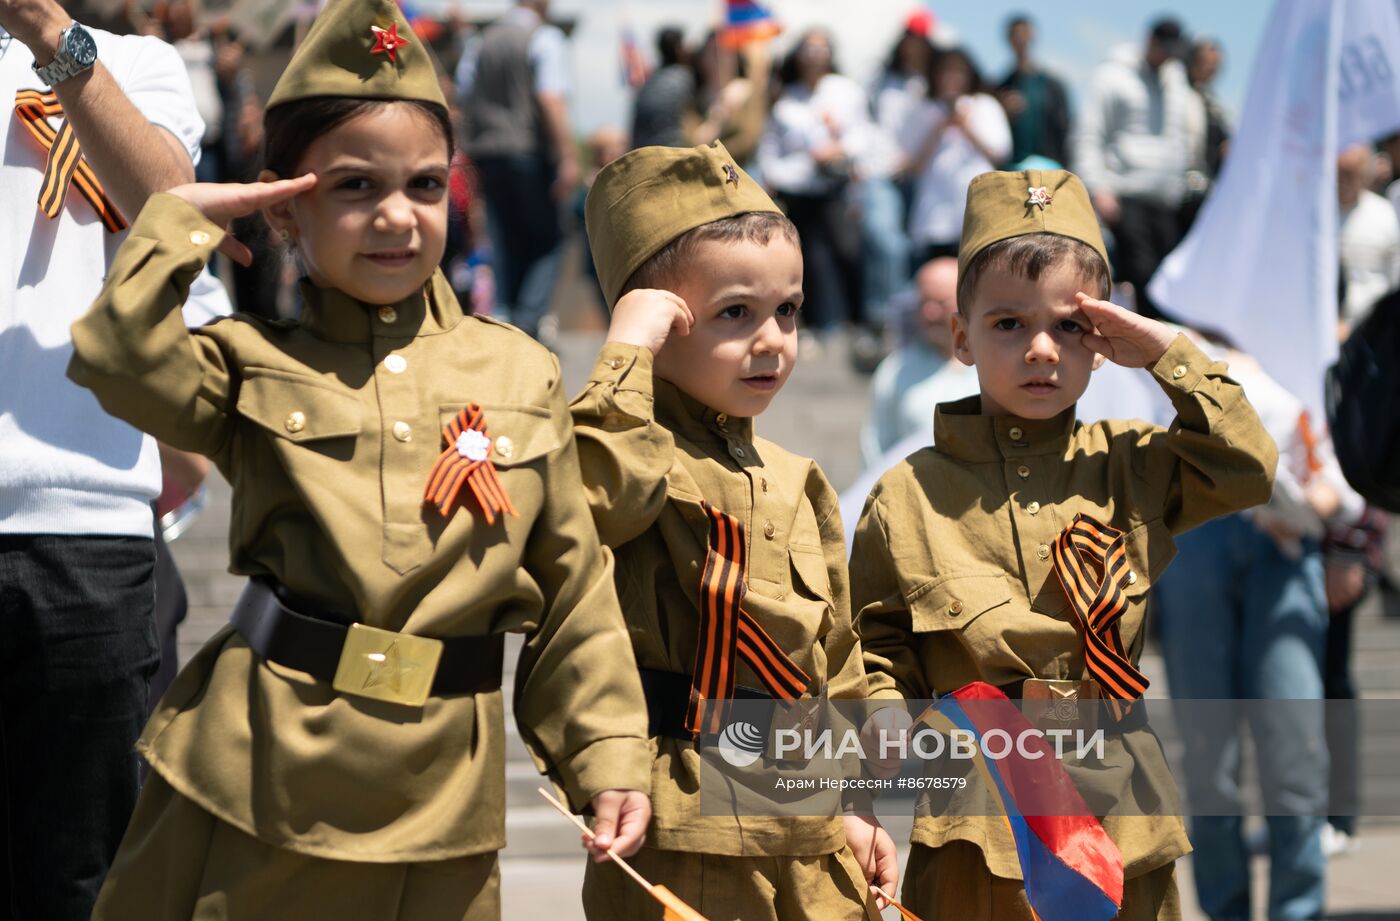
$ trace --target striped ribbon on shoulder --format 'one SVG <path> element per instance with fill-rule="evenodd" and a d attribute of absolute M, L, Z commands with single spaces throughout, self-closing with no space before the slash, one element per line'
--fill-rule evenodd
<path fill-rule="evenodd" d="M 16 115 L 29 132 L 47 151 L 47 163 L 38 202 L 41 211 L 49 218 L 56 218 L 65 202 L 70 185 L 76 187 L 95 209 L 109 234 L 125 230 L 128 225 L 116 207 L 106 195 L 96 175 L 82 155 L 78 140 L 69 122 L 65 118 L 59 128 L 55 130 L 47 119 L 64 117 L 63 109 L 55 94 L 29 89 L 17 91 L 15 102 Z"/>
<path fill-rule="evenodd" d="M 464 485 L 469 488 L 488 524 L 494 524 L 497 517 L 504 514 L 517 515 L 493 464 L 489 458 L 492 443 L 480 404 L 470 403 L 441 431 L 445 448 L 431 471 L 425 494 L 425 502 L 434 505 L 443 518 L 450 517 Z"/>
<path fill-rule="evenodd" d="M 1119 622 L 1127 607 L 1124 591 L 1130 583 L 1131 568 L 1127 558 L 1125 534 L 1081 513 L 1056 539 L 1053 549 L 1054 568 L 1084 632 L 1086 661 L 1089 673 L 1108 694 L 1107 705 L 1116 718 L 1121 719 L 1134 701 L 1142 697 L 1149 683 L 1145 676 L 1132 664 L 1123 645 Z"/>
<path fill-rule="evenodd" d="M 812 681 L 742 607 L 746 589 L 747 550 L 742 522 L 704 502 L 709 526 L 707 555 L 700 593 L 700 626 L 691 696 L 686 715 L 686 728 L 695 733 L 718 733 L 723 726 L 724 708 L 707 704 L 733 698 L 736 665 L 740 660 L 756 674 L 766 691 L 776 698 L 790 703 L 803 695 Z"/>

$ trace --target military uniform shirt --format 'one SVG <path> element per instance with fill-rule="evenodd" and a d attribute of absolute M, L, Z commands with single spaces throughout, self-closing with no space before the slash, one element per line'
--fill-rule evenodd
<path fill-rule="evenodd" d="M 1086 677 L 1084 638 L 1053 568 L 1051 545 L 1079 512 L 1124 532 L 1131 573 L 1120 629 L 1124 645 L 1135 665 L 1142 651 L 1148 590 L 1175 554 L 1173 536 L 1214 518 L 1268 501 L 1278 453 L 1239 385 L 1185 337 L 1179 335 L 1151 370 L 1178 413 L 1172 428 L 1126 421 L 1077 422 L 1072 408 L 1046 421 L 979 415 L 980 397 L 937 407 L 934 447 L 916 452 L 881 478 L 870 496 L 856 534 L 851 563 L 853 604 L 873 698 L 929 699 L 976 681 L 1005 685 L 1027 678 L 1076 679 Z M 1155 736 L 1146 729 L 1106 736 L 1105 758 L 1094 765 L 1065 764 L 1092 809 L 1108 813 L 1103 824 L 1121 849 L 1127 877 L 1143 874 L 1190 851 L 1175 799 L 1176 788 Z M 969 784 L 969 796 L 984 797 L 980 802 L 950 799 L 943 805 L 956 814 L 917 816 L 912 841 L 933 847 L 958 838 L 979 844 L 994 875 L 1021 878 L 1014 845 L 999 807 L 980 784 Z"/>
<path fill-rule="evenodd" d="M 710 409 L 653 374 L 649 349 L 611 342 L 604 346 L 588 384 L 572 405 L 586 487 L 601 538 L 616 554 L 618 592 L 639 668 L 693 675 L 698 637 L 700 594 L 709 538 L 704 501 L 741 520 L 748 548 L 747 594 L 743 606 L 813 682 L 808 694 L 857 699 L 864 696 L 863 664 L 851 624 L 844 542 L 836 494 L 816 464 L 755 436 L 752 419 L 730 417 Z M 808 856 L 834 853 L 845 844 L 840 818 L 701 815 L 699 792 L 700 757 L 693 742 L 662 736 L 653 739 L 653 820 L 647 843 L 658 848 L 737 856 Z M 738 665 L 738 684 L 762 687 L 747 665 Z"/>
<path fill-rule="evenodd" d="M 237 574 L 269 576 L 320 608 L 384 629 L 434 637 L 523 632 L 526 638 L 515 678 L 515 713 L 534 762 L 563 787 L 576 811 L 604 788 L 649 789 L 649 765 L 641 691 L 615 597 L 609 552 L 600 548 L 579 484 L 577 457 L 556 361 L 546 350 L 508 326 L 464 315 L 440 272 L 424 290 L 394 305 L 374 306 L 304 283 L 301 321 L 271 324 L 242 315 L 187 332 L 178 309 L 189 284 L 221 240 L 223 232 L 183 200 L 159 194 L 144 209 L 119 253 L 98 301 L 73 330 L 72 379 L 93 389 L 106 409 L 175 447 L 208 455 L 233 486 L 229 568 Z M 233 628 L 224 628 L 184 668 L 144 731 L 140 750 L 174 789 L 220 819 L 268 843 L 317 857 L 374 862 L 424 861 L 497 850 L 504 842 L 504 724 L 501 692 L 431 697 L 421 710 L 339 694 L 328 684 L 256 657 Z M 518 514 L 487 525 L 469 494 L 447 521 L 422 501 L 429 474 L 443 448 L 441 428 L 469 402 L 481 403 L 494 444 L 491 459 Z"/>

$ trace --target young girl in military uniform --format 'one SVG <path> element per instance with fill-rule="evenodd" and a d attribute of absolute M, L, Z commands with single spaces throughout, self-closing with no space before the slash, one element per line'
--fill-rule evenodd
<path fill-rule="evenodd" d="M 230 621 L 183 670 L 154 714 L 138 746 L 153 770 L 95 910 L 97 919 L 494 919 L 500 917 L 496 851 L 504 845 L 503 633 L 524 633 L 513 704 L 526 747 L 576 808 L 596 813 L 599 850 L 634 851 L 649 817 L 645 709 L 614 591 L 610 556 L 599 545 L 585 498 L 557 363 L 546 350 L 508 326 L 464 315 L 441 273 L 451 132 L 432 65 L 392 0 L 331 0 L 270 97 L 267 121 L 269 172 L 260 185 L 187 185 L 152 199 L 137 219 L 91 312 L 74 327 L 73 379 L 93 390 L 107 410 L 177 447 L 209 455 L 232 485 L 231 570 L 252 578 Z M 243 315 L 187 332 L 178 310 L 191 281 L 217 248 L 246 261 L 246 249 L 224 233 L 229 220 L 261 209 L 306 269 L 299 322 L 274 324 Z"/>

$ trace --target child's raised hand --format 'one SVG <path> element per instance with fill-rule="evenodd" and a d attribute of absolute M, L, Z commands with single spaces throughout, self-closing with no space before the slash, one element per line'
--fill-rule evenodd
<path fill-rule="evenodd" d="M 652 811 L 649 797 L 640 791 L 615 789 L 600 792 L 592 798 L 591 803 L 595 818 L 592 839 L 584 835 L 583 844 L 597 863 L 608 860 L 607 853 L 610 849 L 625 858 L 635 853 L 644 842 Z"/>
<path fill-rule="evenodd" d="M 694 323 L 693 314 L 684 300 L 672 292 L 658 289 L 633 289 L 619 299 L 613 310 L 607 341 L 647 347 L 655 354 L 659 352 L 673 330 L 679 335 L 688 335 Z"/>
<path fill-rule="evenodd" d="M 309 173 L 292 179 L 249 183 L 194 183 L 173 187 L 169 192 L 196 207 L 212 222 L 226 230 L 232 220 L 248 215 L 310 190 L 317 182 L 315 174 Z M 217 249 L 245 267 L 251 264 L 253 253 L 230 235 L 225 237 Z"/>
<path fill-rule="evenodd" d="M 1136 368 L 1150 367 L 1160 359 L 1177 335 L 1162 323 L 1142 316 L 1106 301 L 1093 298 L 1082 292 L 1076 294 L 1077 305 L 1086 315 L 1094 330 L 1083 335 L 1082 340 L 1085 346 L 1121 366 Z"/>

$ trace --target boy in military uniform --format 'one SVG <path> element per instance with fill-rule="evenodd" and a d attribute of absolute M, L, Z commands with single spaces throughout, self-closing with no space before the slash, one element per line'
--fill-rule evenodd
<path fill-rule="evenodd" d="M 586 203 L 587 234 L 613 322 L 589 383 L 572 404 L 585 485 L 602 540 L 616 553 L 618 589 L 646 695 L 652 743 L 653 822 L 633 865 L 715 921 L 812 918 L 827 921 L 875 917 L 866 884 L 894 885 L 893 843 L 872 819 L 701 814 L 699 735 L 717 731 L 723 700 L 737 696 L 783 699 L 864 698 L 864 671 L 849 615 L 844 543 L 836 494 L 816 464 L 755 435 L 754 420 L 782 387 L 794 367 L 803 270 L 795 229 L 719 143 L 690 149 L 652 147 L 631 152 L 602 170 Z M 592 919 L 660 918 L 660 909 L 613 865 L 598 862 L 587 868 L 584 907 Z M 739 636 L 735 651 L 722 649 L 725 616 Z"/>
<path fill-rule="evenodd" d="M 93 915 L 99 919 L 496 919 L 500 916 L 497 853 L 504 841 L 503 633 L 524 633 L 513 706 L 525 745 L 578 811 L 593 808 L 601 849 L 635 850 L 648 819 L 649 762 L 642 697 L 610 570 L 580 490 L 577 455 L 557 362 L 545 349 L 511 327 L 464 315 L 438 266 L 444 247 L 451 132 L 433 65 L 392 0 L 331 0 L 269 98 L 265 182 L 249 185 L 190 185 L 153 198 L 138 217 L 92 310 L 75 327 L 71 377 L 93 390 L 107 410 L 180 449 L 208 454 L 232 485 L 231 570 L 253 577 L 231 618 L 178 676 L 146 728 L 139 747 L 153 769 Z M 248 253 L 223 230 L 231 219 L 259 210 L 294 248 L 306 273 L 298 322 L 267 322 L 245 314 L 187 332 L 178 309 L 194 277 L 218 248 L 246 261 Z"/>
<path fill-rule="evenodd" d="M 927 699 L 978 681 L 1000 686 L 1012 699 L 1097 699 L 1130 715 L 1147 682 L 1135 668 L 1143 646 L 1147 591 L 1174 554 L 1173 536 L 1213 518 L 1268 501 L 1277 452 L 1239 385 L 1181 334 L 1107 302 L 1109 271 L 1104 245 L 1084 187 L 1063 170 L 982 174 L 970 184 L 960 255 L 958 305 L 953 324 L 956 355 L 977 368 L 981 395 L 936 408 L 935 442 L 883 476 L 868 499 L 852 548 L 852 598 L 873 698 Z M 1128 717 L 1107 726 L 1103 760 L 1064 765 L 1122 854 L 1124 880 L 1122 919 L 1171 919 L 1181 915 L 1172 868 L 1190 848 L 1174 803 L 1175 788 L 1155 735 Z M 950 798 L 936 814 L 916 816 L 903 891 L 904 903 L 926 921 L 1032 917 L 1011 832 L 983 787 Z M 1119 421 L 1080 423 L 1074 404 L 1103 360 L 1149 370 L 1177 409 L 1171 428 Z M 1111 607 L 1084 614 L 1082 590 L 1095 580 L 1111 581 L 1102 596 Z M 1082 552 L 1080 569 L 1067 556 Z"/>

